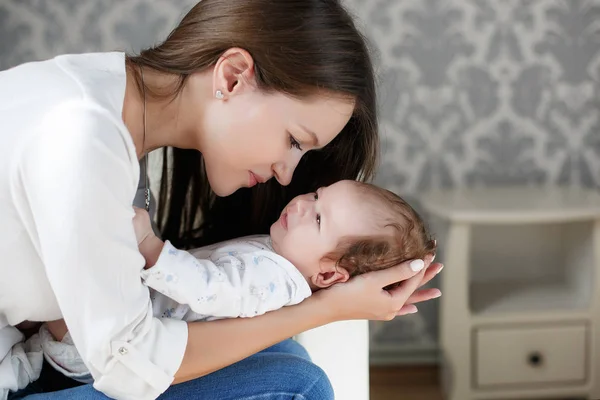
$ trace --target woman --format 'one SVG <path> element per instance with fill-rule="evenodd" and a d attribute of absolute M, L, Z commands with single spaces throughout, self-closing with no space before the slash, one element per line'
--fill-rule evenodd
<path fill-rule="evenodd" d="M 300 346 L 285 339 L 308 329 L 343 319 L 387 319 L 416 310 L 412 303 L 436 297 L 438 290 L 414 292 L 441 269 L 440 265 L 419 271 L 430 259 L 367 275 L 342 286 L 323 291 L 300 304 L 255 318 L 192 323 L 153 318 L 147 289 L 140 283 L 139 274 L 143 264 L 131 222 L 134 213 L 131 207 L 139 176 L 138 159 L 151 150 L 167 147 L 159 208 L 159 224 L 164 238 L 184 248 L 266 230 L 292 196 L 343 179 L 369 179 L 374 171 L 378 146 L 373 71 L 363 39 L 337 0 L 204 0 L 193 8 L 163 44 L 133 57 L 112 53 L 65 56 L 39 63 L 31 63 L 0 73 L 0 115 L 3 145 L 0 154 L 0 270 L 6 278 L 0 284 L 0 389 L 13 392 L 37 377 L 33 344 L 24 345 L 15 327 L 25 321 L 48 321 L 64 318 L 79 351 L 95 379 L 94 385 L 30 396 L 35 399 L 91 399 L 109 397 L 125 399 L 164 399 L 334 398 L 326 375 L 309 361 Z M 405 284 L 391 293 L 382 290 L 383 286 L 406 279 Z"/>

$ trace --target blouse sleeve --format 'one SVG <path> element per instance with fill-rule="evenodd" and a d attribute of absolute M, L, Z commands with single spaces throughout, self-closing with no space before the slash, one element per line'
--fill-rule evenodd
<path fill-rule="evenodd" d="M 120 399 L 155 399 L 169 387 L 182 361 L 187 342 L 187 327 L 186 322 L 153 317 L 148 289 L 142 282 L 140 276 L 144 261 L 138 250 L 132 223 L 134 213 L 131 205 L 134 197 L 138 180 L 135 156 L 128 131 L 104 109 L 82 100 L 58 106 L 40 122 L 34 136 L 21 155 L 15 176 L 23 198 L 21 210 L 33 242 L 45 267 L 46 273 L 74 342 L 95 380 L 94 387 L 110 397 Z"/>

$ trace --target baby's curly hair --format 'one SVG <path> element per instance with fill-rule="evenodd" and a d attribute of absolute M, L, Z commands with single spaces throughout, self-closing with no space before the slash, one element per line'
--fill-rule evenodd
<path fill-rule="evenodd" d="M 326 260 L 335 261 L 337 266 L 346 269 L 352 277 L 372 271 L 386 269 L 406 261 L 416 259 L 422 259 L 429 254 L 435 254 L 436 248 L 436 241 L 431 238 L 420 215 L 402 198 L 390 191 L 368 183 L 355 182 L 365 197 L 365 204 L 371 205 L 375 223 L 381 226 L 382 234 L 378 236 L 348 237 L 341 241 L 335 250 L 324 257 Z M 389 289 L 398 285 L 398 282 L 385 288 Z M 388 227 L 390 232 L 386 233 Z"/>

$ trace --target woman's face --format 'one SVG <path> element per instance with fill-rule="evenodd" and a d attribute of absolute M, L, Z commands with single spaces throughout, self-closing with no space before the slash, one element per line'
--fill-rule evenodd
<path fill-rule="evenodd" d="M 209 181 L 214 192 L 219 196 L 227 196 L 242 187 L 250 187 L 275 177 L 281 185 L 288 185 L 299 160 L 308 151 L 319 149 L 330 143 L 349 121 L 354 109 L 354 100 L 327 92 L 320 92 L 306 99 L 297 99 L 277 92 L 267 93 L 256 88 L 252 68 L 242 69 L 252 63 L 244 64 L 244 60 L 233 66 L 226 62 L 236 63 L 235 57 L 225 58 L 225 65 L 217 63 L 213 76 L 213 93 L 221 89 L 224 98 L 211 97 L 202 115 L 202 135 L 199 146 L 202 152 Z"/>
<path fill-rule="evenodd" d="M 217 195 L 224 196 L 231 194 L 241 187 L 250 187 L 275 177 L 281 185 L 288 185 L 299 161 L 306 152 L 324 147 L 340 132 L 347 123 L 353 111 L 353 104 L 343 100 L 321 96 L 303 101 L 290 98 L 280 94 L 265 95 L 258 92 L 241 96 L 217 106 L 223 108 L 211 116 L 219 116 L 219 120 L 215 122 L 215 131 L 210 134 L 211 140 L 204 144 L 203 153 L 208 178 L 212 188 Z"/>

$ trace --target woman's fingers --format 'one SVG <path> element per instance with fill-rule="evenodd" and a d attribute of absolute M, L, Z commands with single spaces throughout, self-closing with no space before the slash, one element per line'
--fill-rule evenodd
<path fill-rule="evenodd" d="M 423 278 L 424 272 L 423 270 L 416 275 L 408 279 L 403 281 L 399 286 L 390 290 L 389 292 L 393 300 L 394 306 L 395 309 L 400 310 L 403 305 L 407 304 L 407 301 L 410 297 L 416 290 L 419 286 Z"/>
<path fill-rule="evenodd" d="M 418 308 L 412 304 L 405 304 L 396 315 L 397 316 L 402 316 L 412 314 L 414 314 L 418 312 Z"/>
<path fill-rule="evenodd" d="M 416 306 L 412 304 L 406 304 L 397 312 L 396 316 L 401 316 L 409 314 L 413 314 L 417 312 L 418 310 Z"/>
<path fill-rule="evenodd" d="M 433 262 L 435 258 L 435 254 L 427 254 L 424 258 L 425 266 L 427 267 Z"/>
<path fill-rule="evenodd" d="M 427 301 L 441 296 L 441 290 L 434 288 L 430 289 L 424 289 L 415 291 L 407 300 L 406 304 L 412 304 Z"/>
<path fill-rule="evenodd" d="M 419 287 L 423 286 L 426 284 L 438 274 L 440 273 L 443 268 L 443 264 L 439 263 L 434 263 L 429 266 L 426 271 L 423 279 L 421 282 Z"/>
<path fill-rule="evenodd" d="M 371 272 L 368 274 L 377 280 L 377 286 L 382 288 L 395 283 L 404 281 L 416 275 L 428 266 L 423 260 L 417 259 L 418 260 L 407 261 L 387 269 L 378 271 Z"/>

